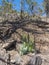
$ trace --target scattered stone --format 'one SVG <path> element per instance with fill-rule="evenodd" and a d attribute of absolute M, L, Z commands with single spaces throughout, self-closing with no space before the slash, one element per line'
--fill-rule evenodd
<path fill-rule="evenodd" d="M 29 61 L 27 65 L 41 65 L 42 64 L 42 60 L 40 56 L 36 56 L 36 55 L 32 57 L 30 61 Z"/>
<path fill-rule="evenodd" d="M 13 56 L 13 59 L 11 59 L 11 63 L 12 63 L 15 64 L 13 63 L 17 64 L 21 64 L 22 60 L 21 56 L 18 54 L 17 54 Z"/>
<path fill-rule="evenodd" d="M 0 65 L 7 65 L 8 53 L 7 54 L 5 49 L 0 49 Z"/>

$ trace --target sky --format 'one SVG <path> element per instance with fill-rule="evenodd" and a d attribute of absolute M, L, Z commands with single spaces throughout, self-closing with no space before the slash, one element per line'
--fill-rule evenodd
<path fill-rule="evenodd" d="M 43 0 L 36 0 L 39 4 L 43 2 Z"/>
<path fill-rule="evenodd" d="M 21 7 L 20 9 L 20 0 L 14 0 L 13 4 L 16 6 L 12 7 L 16 10 L 20 11 Z M 39 3 L 37 4 L 41 4 L 43 0 L 35 0 Z M 0 0 L 0 4 L 1 6 L 1 1 L 3 0 Z"/>
<path fill-rule="evenodd" d="M 14 3 L 14 4 L 17 6 L 13 7 L 19 11 L 21 9 L 20 6 L 20 0 L 15 0 Z M 37 4 L 40 4 L 44 1 L 42 0 L 35 0 L 39 3 Z"/>

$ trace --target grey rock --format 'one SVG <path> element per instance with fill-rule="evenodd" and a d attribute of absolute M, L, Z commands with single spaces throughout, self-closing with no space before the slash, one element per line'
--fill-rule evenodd
<path fill-rule="evenodd" d="M 32 57 L 27 65 L 49 65 L 49 54 L 44 55 L 46 54 L 37 54 Z"/>
<path fill-rule="evenodd" d="M 20 64 L 22 60 L 20 56 L 21 55 L 16 54 L 16 56 L 15 54 L 12 60 L 11 58 L 11 63 L 15 64 L 13 63 L 17 64 Z"/>
<path fill-rule="evenodd" d="M 49 53 L 45 55 L 41 55 L 42 61 L 42 65 L 49 65 Z"/>
<path fill-rule="evenodd" d="M 29 62 L 29 65 L 41 65 L 42 64 L 42 60 L 40 56 L 36 56 L 35 54 L 34 58 L 33 56 Z"/>
<path fill-rule="evenodd" d="M 5 49 L 0 49 L 0 65 L 7 65 L 8 54 L 6 53 Z"/>

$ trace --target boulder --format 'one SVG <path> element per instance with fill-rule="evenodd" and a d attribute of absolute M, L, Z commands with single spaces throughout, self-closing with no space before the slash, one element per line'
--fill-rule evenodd
<path fill-rule="evenodd" d="M 27 65 L 41 65 L 42 64 L 42 60 L 40 56 L 36 56 L 35 54 L 35 56 L 31 58 Z"/>
<path fill-rule="evenodd" d="M 27 62 L 29 63 L 25 65 L 49 65 L 49 54 L 44 55 L 46 54 L 37 54 L 33 56 L 32 56 L 29 62 Z"/>

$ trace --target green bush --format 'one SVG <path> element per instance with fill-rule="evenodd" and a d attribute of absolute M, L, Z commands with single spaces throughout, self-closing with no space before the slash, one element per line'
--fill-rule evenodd
<path fill-rule="evenodd" d="M 34 52 L 34 41 L 31 41 L 31 39 L 29 39 L 29 33 L 28 36 L 24 36 L 26 35 L 22 36 L 22 45 L 20 49 L 20 54 L 22 55 L 26 54 L 30 52 Z"/>

